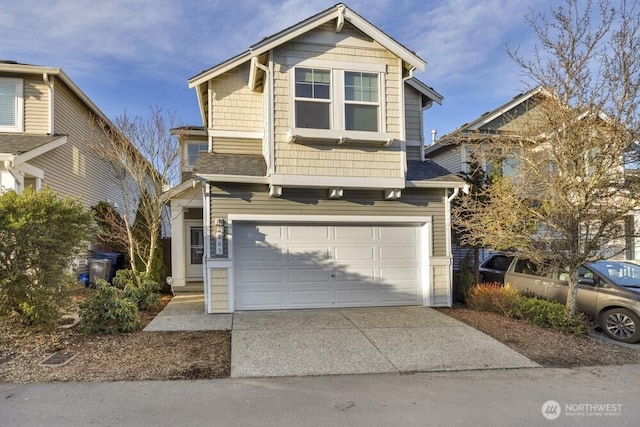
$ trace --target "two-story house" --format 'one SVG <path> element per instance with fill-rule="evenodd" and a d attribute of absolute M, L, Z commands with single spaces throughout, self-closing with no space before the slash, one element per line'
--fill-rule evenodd
<path fill-rule="evenodd" d="M 113 204 L 121 213 L 125 204 L 121 190 L 114 180 L 113 169 L 107 162 L 93 152 L 89 145 L 105 144 L 105 136 L 95 124 L 98 119 L 111 126 L 110 121 L 77 85 L 59 68 L 21 64 L 14 61 L 0 61 L 0 191 L 13 190 L 19 192 L 28 186 L 38 190 L 46 186 L 62 195 L 78 197 L 87 210 L 102 201 Z M 78 266 L 82 272 L 86 269 L 83 259 Z"/>
<path fill-rule="evenodd" d="M 437 92 L 414 77 L 414 70 L 425 70 L 425 61 L 341 3 L 255 44 L 246 51 L 191 78 L 188 83 L 196 92 L 204 126 L 178 129 L 181 134 L 184 174 L 193 173 L 193 178 L 171 190 L 173 288 L 179 290 L 196 284 L 204 290 L 207 313 L 273 309 L 402 305 L 446 306 L 451 304 L 451 267 L 449 203 L 464 182 L 433 162 L 424 160 L 423 111 L 443 99 Z"/>

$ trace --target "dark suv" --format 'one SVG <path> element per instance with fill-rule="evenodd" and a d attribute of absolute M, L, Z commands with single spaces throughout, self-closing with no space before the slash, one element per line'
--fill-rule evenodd
<path fill-rule="evenodd" d="M 622 261 L 598 261 L 580 267 L 577 300 L 577 308 L 595 321 L 606 335 L 615 340 L 630 343 L 640 342 L 640 265 Z M 505 282 L 522 292 L 528 292 L 544 298 L 565 303 L 567 298 L 569 274 L 546 268 L 541 268 L 529 260 L 514 258 L 505 275 Z"/>

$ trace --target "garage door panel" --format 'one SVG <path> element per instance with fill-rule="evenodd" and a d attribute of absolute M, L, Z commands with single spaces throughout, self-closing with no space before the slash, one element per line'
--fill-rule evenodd
<path fill-rule="evenodd" d="M 289 292 L 290 304 L 295 307 L 327 307 L 331 305 L 331 298 L 329 289 L 317 290 L 291 291 Z"/>
<path fill-rule="evenodd" d="M 300 262 L 316 262 L 330 260 L 332 257 L 331 250 L 328 246 L 324 247 L 312 246 L 290 246 L 286 249 L 287 253 L 287 258 L 289 261 Z"/>
<path fill-rule="evenodd" d="M 263 263 L 269 261 L 276 261 L 281 262 L 283 258 L 283 254 L 281 249 L 277 247 L 265 246 L 262 244 L 250 247 L 239 247 L 234 255 L 239 261 L 246 262 L 258 262 Z"/>
<path fill-rule="evenodd" d="M 340 241 L 344 239 L 352 240 L 363 239 L 368 241 L 375 238 L 375 229 L 371 227 L 355 226 L 339 226 L 335 228 L 335 236 L 337 241 Z"/>
<path fill-rule="evenodd" d="M 335 294 L 336 306 L 371 305 L 375 304 L 376 300 L 375 296 L 376 292 L 374 289 L 336 289 Z"/>
<path fill-rule="evenodd" d="M 375 252 L 373 247 L 361 246 L 353 246 L 349 247 L 335 247 L 335 260 L 339 263 L 343 261 L 355 261 L 368 260 L 372 261 L 375 260 Z"/>
<path fill-rule="evenodd" d="M 415 246 L 382 246 L 378 248 L 380 255 L 380 260 L 384 261 L 389 260 L 415 260 L 419 259 L 419 249 Z"/>
<path fill-rule="evenodd" d="M 325 226 L 317 226 L 310 225 L 306 226 L 287 227 L 288 231 L 288 239 L 292 241 L 299 241 L 308 242 L 308 239 L 316 239 L 327 240 L 329 237 L 329 227 Z"/>
<path fill-rule="evenodd" d="M 285 293 L 282 291 L 266 291 L 260 288 L 252 287 L 248 287 L 237 291 L 236 294 L 236 302 L 235 300 L 236 307 L 243 307 L 240 309 L 267 309 L 275 307 L 284 307 L 285 298 L 284 297 Z"/>
<path fill-rule="evenodd" d="M 420 271 L 416 268 L 412 268 L 410 265 L 405 267 L 397 268 L 380 268 L 380 281 L 388 283 L 396 283 L 411 282 L 415 283 L 419 279 L 420 275 Z"/>
<path fill-rule="evenodd" d="M 288 270 L 288 280 L 289 284 L 314 282 L 328 283 L 331 278 L 330 272 L 325 269 L 321 268 L 308 268 L 303 270 L 294 269 Z"/>
<path fill-rule="evenodd" d="M 260 224 L 234 223 L 234 251 L 234 280 L 236 309 L 271 309 L 389 305 L 422 305 L 420 254 L 420 226 L 323 224 L 271 224 L 267 227 Z M 245 227 L 251 231 L 244 232 Z"/>
<path fill-rule="evenodd" d="M 421 298 L 421 294 L 418 289 L 414 287 L 406 288 L 401 288 L 395 287 L 392 289 L 388 289 L 384 292 L 381 293 L 381 304 L 398 303 L 412 304 L 417 299 Z"/>
<path fill-rule="evenodd" d="M 348 266 L 350 267 L 341 269 L 339 268 L 335 269 L 334 273 L 334 278 L 336 283 L 362 282 L 366 282 L 373 283 L 375 280 L 375 268 L 371 267 L 360 267 Z"/>
<path fill-rule="evenodd" d="M 282 269 L 273 270 L 269 270 L 261 268 L 244 268 L 236 273 L 239 282 L 246 284 L 263 284 L 275 283 L 277 284 L 282 283 L 284 277 Z"/>
<path fill-rule="evenodd" d="M 393 227 L 379 227 L 379 234 L 382 240 L 386 240 L 401 241 L 405 241 L 413 243 L 417 242 L 419 238 L 418 228 L 414 226 L 397 226 Z"/>

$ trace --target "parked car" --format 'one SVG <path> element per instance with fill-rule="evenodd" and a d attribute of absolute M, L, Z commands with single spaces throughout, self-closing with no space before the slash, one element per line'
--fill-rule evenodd
<path fill-rule="evenodd" d="M 513 257 L 505 254 L 497 253 L 490 256 L 482 262 L 479 268 L 479 272 L 481 277 L 481 282 L 495 282 L 504 283 L 504 277 L 507 270 L 513 259 Z"/>
<path fill-rule="evenodd" d="M 592 319 L 608 337 L 618 341 L 633 343 L 640 341 L 640 265 L 622 261 L 599 261 L 579 267 L 579 280 L 577 296 L 577 309 Z M 514 258 L 505 274 L 505 282 L 522 292 L 528 292 L 547 299 L 565 303 L 567 298 L 569 274 L 552 269 L 543 269 L 527 259 Z"/>

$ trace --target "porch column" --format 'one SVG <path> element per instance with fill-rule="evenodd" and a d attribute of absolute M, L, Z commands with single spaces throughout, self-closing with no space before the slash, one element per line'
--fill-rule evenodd
<path fill-rule="evenodd" d="M 173 280 L 172 287 L 184 287 L 186 284 L 186 274 L 184 218 L 184 206 L 176 200 L 171 202 L 171 258 L 172 276 Z"/>

